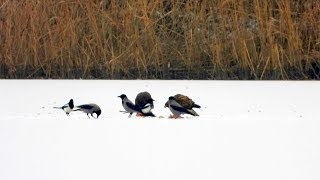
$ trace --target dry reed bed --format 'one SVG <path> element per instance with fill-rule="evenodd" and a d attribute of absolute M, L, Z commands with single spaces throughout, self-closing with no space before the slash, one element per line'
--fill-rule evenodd
<path fill-rule="evenodd" d="M 0 78 L 141 78 L 161 78 L 222 79 L 319 79 L 320 19 L 320 2 L 313 0 L 298 1 L 284 0 L 187 0 L 106 0 L 102 1 L 98 0 L 0 0 Z"/>

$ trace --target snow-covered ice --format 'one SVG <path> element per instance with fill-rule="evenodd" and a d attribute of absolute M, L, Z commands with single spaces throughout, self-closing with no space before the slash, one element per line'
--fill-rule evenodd
<path fill-rule="evenodd" d="M 290 180 L 295 179 L 320 180 L 320 123 L 319 119 L 320 83 L 315 81 L 189 81 L 135 80 L 131 81 L 77 80 L 0 80 L 0 179 L 7 180 L 85 180 L 89 179 L 100 180 L 210 180 L 214 179 L 225 180 L 264 180 Z M 121 99 L 117 97 L 124 92 L 133 102 L 136 95 L 142 91 L 149 91 L 155 101 L 154 113 L 159 117 L 153 118 L 129 117 L 122 113 Z M 183 119 L 168 119 L 170 112 L 164 105 L 168 97 L 177 93 L 186 94 L 204 108 L 197 110 L 201 117 L 191 117 L 185 114 Z M 68 102 L 70 98 L 74 99 L 75 105 L 94 102 L 102 108 L 102 115 L 97 119 L 89 118 L 81 112 L 71 112 L 70 118 L 61 110 L 51 108 L 55 106 L 61 106 Z"/>

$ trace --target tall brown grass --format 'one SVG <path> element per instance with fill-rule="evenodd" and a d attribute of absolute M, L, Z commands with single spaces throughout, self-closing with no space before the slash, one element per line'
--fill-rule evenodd
<path fill-rule="evenodd" d="M 152 78 L 169 79 L 173 78 L 200 79 L 319 79 L 320 60 L 320 2 L 313 0 L 296 1 L 286 0 L 174 0 L 62 0 L 0 0 L 0 78 L 113 78 L 117 79 L 132 78 Z"/>

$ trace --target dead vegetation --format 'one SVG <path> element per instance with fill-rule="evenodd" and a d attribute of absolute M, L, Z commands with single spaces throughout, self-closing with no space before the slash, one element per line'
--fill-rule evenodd
<path fill-rule="evenodd" d="M 48 0 L 0 0 L 0 78 L 69 78 L 152 79 L 156 78 L 163 79 L 319 79 L 320 71 L 320 2 L 313 0 L 298 1 L 282 0 L 239 0 L 235 1 L 223 0 L 156 0 L 152 1 L 148 0 L 68 0 L 64 1 Z"/>

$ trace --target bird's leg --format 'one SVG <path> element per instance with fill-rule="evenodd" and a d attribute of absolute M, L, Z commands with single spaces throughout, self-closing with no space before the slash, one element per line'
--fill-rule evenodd
<path fill-rule="evenodd" d="M 177 115 L 176 114 L 175 119 L 181 119 L 184 118 L 180 115 Z"/>
<path fill-rule="evenodd" d="M 179 115 L 178 115 L 172 114 L 174 115 L 170 115 L 169 118 L 176 119 L 178 119 L 183 118 Z"/>
<path fill-rule="evenodd" d="M 128 117 L 130 118 L 132 116 L 133 112 L 131 112 Z"/>
<path fill-rule="evenodd" d="M 89 118 L 90 120 L 90 117 L 87 112 L 88 119 Z"/>

